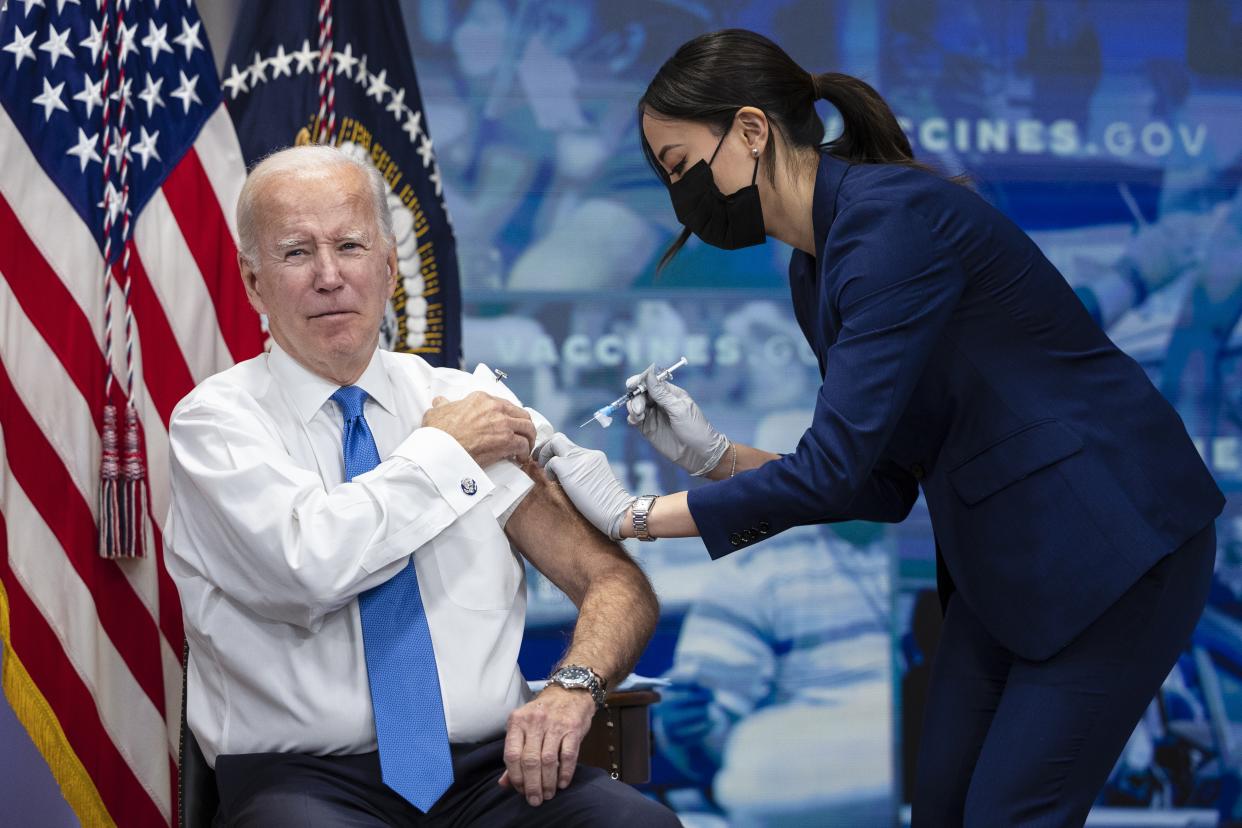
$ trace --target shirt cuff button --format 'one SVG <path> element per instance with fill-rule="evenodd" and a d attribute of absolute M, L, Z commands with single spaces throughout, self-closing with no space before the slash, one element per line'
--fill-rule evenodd
<path fill-rule="evenodd" d="M 462 492 L 468 496 L 476 495 L 478 488 L 475 480 L 467 477 L 462 479 L 460 485 Z"/>

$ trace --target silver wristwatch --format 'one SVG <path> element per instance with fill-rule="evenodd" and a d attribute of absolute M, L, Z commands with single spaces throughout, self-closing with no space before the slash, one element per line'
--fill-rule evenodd
<path fill-rule="evenodd" d="M 584 689 L 588 691 L 598 707 L 602 707 L 606 700 L 605 682 L 589 667 L 571 664 L 560 667 L 549 677 L 548 682 L 555 684 L 567 689 Z"/>
<path fill-rule="evenodd" d="M 644 495 L 635 499 L 631 505 L 632 523 L 636 538 L 642 541 L 653 541 L 657 539 L 649 533 L 648 520 L 649 512 L 658 496 Z"/>

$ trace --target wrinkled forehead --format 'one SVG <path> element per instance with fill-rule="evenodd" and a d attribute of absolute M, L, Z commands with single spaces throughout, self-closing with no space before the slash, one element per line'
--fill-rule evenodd
<path fill-rule="evenodd" d="M 360 171 L 350 166 L 274 172 L 263 180 L 256 198 L 259 216 L 265 229 L 271 231 L 310 224 L 337 231 L 347 229 L 375 234 L 378 228 L 369 183 Z"/>

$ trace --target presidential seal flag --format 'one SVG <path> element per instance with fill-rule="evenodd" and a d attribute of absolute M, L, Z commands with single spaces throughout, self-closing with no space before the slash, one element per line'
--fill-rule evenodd
<path fill-rule="evenodd" d="M 233 212 L 245 167 L 199 15 L 185 0 L 17 0 L 0 10 L 0 441 L 0 625 L 4 693 L 60 783 L 83 825 L 165 826 L 173 821 L 180 712 L 182 620 L 175 590 L 163 567 L 161 525 L 168 509 L 167 425 L 174 406 L 198 381 L 262 350 L 263 334 L 238 276 Z"/>
<path fill-rule="evenodd" d="M 275 150 L 296 143 L 327 142 L 368 161 L 379 170 L 389 187 L 388 201 L 397 242 L 399 277 L 381 332 L 381 346 L 395 350 L 416 353 L 434 365 L 456 367 L 461 363 L 459 287 L 454 239 L 405 30 L 397 4 L 295 0 L 243 4 L 222 77 L 223 92 L 248 166 Z"/>

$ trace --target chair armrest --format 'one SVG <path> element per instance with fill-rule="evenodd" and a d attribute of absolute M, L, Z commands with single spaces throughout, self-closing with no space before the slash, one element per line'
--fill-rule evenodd
<path fill-rule="evenodd" d="M 650 780 L 651 760 L 651 732 L 649 711 L 650 705 L 659 701 L 659 693 L 648 690 L 609 692 L 604 707 L 597 712 L 580 749 L 580 762 L 607 770 L 613 778 L 632 784 L 646 783 Z"/>

